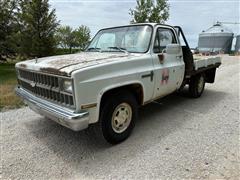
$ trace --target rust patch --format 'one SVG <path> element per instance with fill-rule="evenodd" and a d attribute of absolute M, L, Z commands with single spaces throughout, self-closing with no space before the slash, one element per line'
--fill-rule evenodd
<path fill-rule="evenodd" d="M 89 104 L 81 105 L 81 109 L 85 109 L 92 108 L 97 106 L 97 103 L 91 103 L 93 104 Z"/>
<path fill-rule="evenodd" d="M 20 64 L 18 65 L 22 68 L 27 68 L 27 65 L 25 64 Z"/>
<path fill-rule="evenodd" d="M 65 72 L 62 72 L 57 69 L 53 68 L 40 68 L 40 71 L 45 73 L 49 73 L 57 75 L 65 76 L 69 75 Z"/>
<path fill-rule="evenodd" d="M 67 59 L 58 59 L 56 60 L 55 60 L 51 62 L 48 63 L 49 65 L 60 66 L 64 64 L 69 64 L 70 63 L 71 65 L 72 61 L 73 60 Z"/>
<path fill-rule="evenodd" d="M 87 67 L 88 66 L 94 64 L 100 64 L 102 60 L 103 61 L 114 61 L 115 58 L 124 57 L 126 57 L 130 55 L 123 54 L 119 55 L 102 53 L 80 53 L 78 54 L 66 55 L 58 57 L 53 57 L 42 59 L 42 60 L 38 62 L 41 63 L 40 71 L 48 73 L 52 73 L 54 74 L 66 76 L 70 74 L 71 74 L 71 72 L 79 68 Z M 65 68 L 69 68 L 65 71 L 63 69 Z M 68 67 L 73 66 L 72 69 Z M 43 61 L 46 60 L 45 62 Z"/>
<path fill-rule="evenodd" d="M 58 70 L 62 69 L 72 66 L 80 64 L 87 64 L 91 62 L 97 62 L 103 60 L 109 59 L 113 59 L 118 57 L 122 57 L 120 56 L 110 56 L 108 57 L 96 59 L 95 59 L 85 60 L 87 59 L 81 60 L 76 60 L 78 59 L 72 60 L 65 60 L 61 59 L 48 63 L 50 65 L 54 65 L 55 67 L 59 67 L 59 69 L 51 68 L 44 68 L 47 69 L 51 69 L 51 70 L 53 69 L 55 73 L 56 71 L 62 73 L 62 72 Z"/>
<path fill-rule="evenodd" d="M 81 63 L 82 64 L 86 64 L 93 61 L 99 61 L 103 60 L 116 58 L 120 57 L 124 57 L 127 55 L 123 54 L 125 55 L 104 55 L 104 54 L 100 56 L 94 55 L 95 54 L 89 55 L 87 57 L 86 53 L 83 53 L 76 56 L 72 56 L 61 58 L 47 62 L 47 64 L 57 67 L 61 68 L 61 69 L 69 66 L 76 65 Z"/>

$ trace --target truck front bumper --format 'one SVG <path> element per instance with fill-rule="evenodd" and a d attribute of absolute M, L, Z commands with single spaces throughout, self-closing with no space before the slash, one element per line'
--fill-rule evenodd
<path fill-rule="evenodd" d="M 63 107 L 52 103 L 45 100 L 37 97 L 28 92 L 20 87 L 16 87 L 16 94 L 23 98 L 24 100 L 28 105 L 31 109 L 39 114 L 44 116 L 62 125 L 75 131 L 79 131 L 84 129 L 88 127 L 89 121 L 89 114 L 87 111 L 83 111 L 78 113 L 76 113 L 72 110 Z"/>

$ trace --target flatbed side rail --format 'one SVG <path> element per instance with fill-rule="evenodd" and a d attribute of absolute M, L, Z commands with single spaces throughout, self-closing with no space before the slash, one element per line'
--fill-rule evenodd
<path fill-rule="evenodd" d="M 195 75 L 199 73 L 201 73 L 205 71 L 210 69 L 217 68 L 221 65 L 220 61 L 219 63 L 212 64 L 207 66 L 208 67 L 202 67 L 196 70 L 193 70 L 191 74 L 191 75 Z"/>

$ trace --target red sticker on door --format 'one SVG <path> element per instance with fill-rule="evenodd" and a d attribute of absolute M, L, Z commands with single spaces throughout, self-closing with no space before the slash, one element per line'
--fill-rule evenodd
<path fill-rule="evenodd" d="M 162 72 L 162 77 L 161 84 L 163 85 L 168 83 L 169 75 L 169 69 L 163 69 Z"/>

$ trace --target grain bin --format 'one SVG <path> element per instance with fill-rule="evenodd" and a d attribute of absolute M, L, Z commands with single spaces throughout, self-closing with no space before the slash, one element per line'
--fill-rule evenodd
<path fill-rule="evenodd" d="M 218 22 L 208 29 L 199 34 L 198 49 L 200 53 L 230 53 L 233 39 L 234 35 L 232 31 L 225 27 L 220 23 Z"/>
<path fill-rule="evenodd" d="M 240 35 L 237 35 L 236 38 L 235 51 L 236 53 L 240 53 Z"/>

